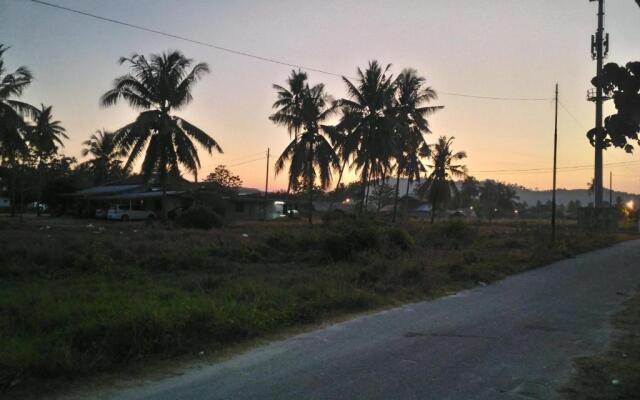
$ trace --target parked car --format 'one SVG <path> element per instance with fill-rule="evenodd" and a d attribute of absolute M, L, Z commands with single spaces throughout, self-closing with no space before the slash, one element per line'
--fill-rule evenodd
<path fill-rule="evenodd" d="M 95 214 L 95 218 L 100 219 L 106 219 L 107 217 L 107 210 L 105 209 L 96 209 Z"/>
<path fill-rule="evenodd" d="M 109 207 L 107 214 L 107 220 L 119 220 L 123 221 L 136 220 L 152 220 L 156 218 L 155 212 L 148 210 L 140 209 L 136 207 L 131 204 L 120 204 Z"/>

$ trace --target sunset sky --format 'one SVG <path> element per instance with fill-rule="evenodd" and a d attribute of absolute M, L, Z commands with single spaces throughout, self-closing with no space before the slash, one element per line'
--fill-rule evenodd
<path fill-rule="evenodd" d="M 593 151 L 584 134 L 594 123 L 594 105 L 584 99 L 596 66 L 590 55 L 590 36 L 596 28 L 596 4 L 583 0 L 399 0 L 393 1 L 355 0 L 207 1 L 185 0 L 49 0 L 53 3 L 262 56 L 351 76 L 371 59 L 390 64 L 396 74 L 406 67 L 416 68 L 436 91 L 486 96 L 552 98 L 555 82 L 560 84 L 560 101 L 577 118 L 577 122 L 561 107 L 559 117 L 559 167 L 593 164 Z M 243 178 L 246 186 L 263 188 L 266 148 L 278 156 L 290 139 L 285 129 L 274 126 L 268 119 L 275 96 L 272 83 L 283 83 L 292 68 L 256 60 L 38 5 L 27 0 L 0 0 L 0 42 L 13 46 L 5 55 L 10 70 L 26 64 L 34 72 L 35 80 L 22 99 L 35 104 L 51 104 L 71 137 L 63 152 L 80 158 L 81 143 L 100 127 L 112 131 L 131 121 L 137 113 L 125 104 L 101 109 L 97 99 L 109 88 L 114 78 L 128 71 L 116 59 L 134 52 L 145 54 L 178 48 L 194 60 L 207 62 L 213 71 L 196 86 L 193 103 L 177 113 L 212 135 L 223 146 L 224 155 L 201 153 L 203 177 L 218 164 L 226 164 Z M 441 93 L 436 103 L 446 107 L 431 118 L 431 143 L 440 135 L 456 136 L 455 148 L 467 151 L 470 173 L 480 179 L 492 178 L 540 189 L 551 187 L 551 172 L 515 170 L 548 168 L 552 166 L 553 101 L 498 101 L 459 97 Z M 633 0 L 607 0 L 606 5 L 606 29 L 612 37 L 608 61 L 623 63 L 640 59 L 640 9 Z M 605 152 L 605 175 L 613 171 L 615 189 L 640 193 L 640 156 L 612 149 Z M 558 187 L 585 188 L 593 173 L 590 169 L 560 170 L 558 177 Z M 337 98 L 345 96 L 344 85 L 338 77 L 309 72 L 310 83 L 325 83 L 330 94 Z M 275 187 L 286 187 L 285 174 L 275 177 Z M 608 167 L 607 163 L 637 161 L 632 165 Z"/>

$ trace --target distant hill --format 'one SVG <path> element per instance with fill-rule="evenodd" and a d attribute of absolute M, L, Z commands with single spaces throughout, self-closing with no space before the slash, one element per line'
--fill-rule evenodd
<path fill-rule="evenodd" d="M 539 201 L 543 204 L 551 200 L 552 196 L 551 190 L 535 190 L 511 184 L 508 184 L 514 188 L 519 198 L 519 202 L 525 202 L 530 206 L 534 206 Z M 594 196 L 589 194 L 587 189 L 558 189 L 556 193 L 557 205 L 566 205 L 571 201 L 579 200 L 581 204 L 585 206 L 594 201 Z M 636 204 L 640 204 L 640 195 L 626 192 L 620 192 L 613 190 L 613 201 L 615 205 L 617 197 L 621 197 L 622 201 L 625 202 L 632 199 Z M 399 192 L 401 197 L 405 194 L 408 182 L 407 179 L 401 179 Z M 609 190 L 605 188 L 604 195 L 604 201 L 609 202 Z M 413 191 L 417 184 L 413 182 L 408 193 L 413 194 Z M 386 182 L 390 185 L 395 185 L 395 179 L 390 179 Z"/>
<path fill-rule="evenodd" d="M 584 206 L 594 202 L 594 196 L 589 193 L 587 189 L 557 189 L 556 194 L 556 200 L 558 205 L 562 204 L 566 205 L 571 201 L 579 200 Z M 514 186 L 516 193 L 519 197 L 519 202 L 526 202 L 529 206 L 533 206 L 539 201 L 543 204 L 552 199 L 552 190 L 544 190 L 540 191 Z M 612 198 L 614 205 L 619 197 L 625 202 L 632 199 L 637 204 L 640 199 L 640 195 L 624 192 L 619 192 L 614 190 Z M 609 199 L 609 190 L 605 188 L 604 195 L 604 201 L 608 203 Z"/>

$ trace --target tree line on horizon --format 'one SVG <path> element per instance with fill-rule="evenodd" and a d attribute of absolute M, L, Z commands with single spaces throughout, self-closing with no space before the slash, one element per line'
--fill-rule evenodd
<path fill-rule="evenodd" d="M 72 171 L 76 159 L 59 154 L 59 149 L 64 146 L 63 139 L 69 139 L 60 121 L 54 120 L 51 106 L 42 105 L 40 109 L 18 100 L 33 80 L 33 75 L 27 67 L 23 66 L 8 74 L 3 55 L 9 48 L 0 44 L 0 160 L 4 175 L 8 175 L 11 194 L 12 214 L 15 214 L 18 187 L 22 186 L 23 192 L 28 172 L 37 171 L 39 194 L 44 183 L 45 167 L 63 177 L 74 172 L 93 176 L 93 183 L 98 184 L 130 174 L 135 163 L 141 160 L 140 172 L 145 182 L 156 174 L 162 191 L 162 216 L 166 219 L 165 201 L 169 176 L 180 176 L 181 169 L 196 176 L 201 165 L 196 144 L 211 154 L 214 150 L 222 153 L 222 149 L 211 136 L 186 120 L 175 115 L 173 111 L 182 109 L 193 100 L 192 94 L 193 86 L 210 70 L 206 63 L 195 63 L 178 51 L 146 56 L 137 54 L 120 58 L 119 63 L 129 66 L 129 73 L 116 78 L 111 89 L 104 93 L 100 100 L 102 106 L 109 107 L 123 101 L 140 112 L 135 120 L 113 132 L 98 131 L 83 143 L 82 157 L 92 157 Z M 35 203 L 40 211 L 41 194 Z M 23 181 L 21 186 L 18 182 L 19 178 Z"/>
<path fill-rule="evenodd" d="M 425 138 L 431 133 L 428 118 L 444 107 L 429 105 L 438 95 L 414 69 L 404 69 L 396 78 L 390 73 L 390 66 L 371 61 L 364 70 L 357 68 L 356 79 L 343 78 L 347 96 L 335 100 L 327 93 L 323 84 L 310 85 L 306 72 L 293 70 L 284 85 L 272 85 L 277 92 L 270 121 L 287 129 L 291 140 L 274 164 L 277 174 L 287 170 L 288 182 L 287 193 L 305 191 L 312 210 L 314 191 L 327 189 L 337 174 L 337 190 L 341 188 L 344 173 L 347 168 L 357 173 L 360 191 L 356 196 L 360 212 L 366 210 L 375 191 L 393 193 L 393 220 L 398 210 L 400 178 L 420 183 L 416 194 L 430 203 L 435 211 L 459 200 L 455 181 L 470 178 L 463 162 L 467 153 L 453 150 L 453 137 L 442 136 L 430 145 Z M 9 73 L 3 58 L 9 47 L 0 45 L 0 190 L 10 189 L 13 214 L 17 203 L 17 193 L 31 192 L 38 206 L 46 195 L 49 200 L 77 185 L 100 184 L 131 175 L 136 164 L 145 182 L 156 176 L 163 194 L 163 217 L 166 217 L 165 197 L 169 178 L 187 172 L 196 178 L 201 165 L 198 146 L 210 154 L 223 151 L 221 147 L 209 134 L 174 113 L 191 103 L 193 86 L 209 72 L 207 63 L 196 63 L 177 50 L 146 56 L 138 54 L 119 58 L 119 64 L 128 66 L 129 72 L 114 79 L 112 87 L 99 99 L 102 106 L 109 107 L 123 101 L 140 113 L 134 121 L 112 132 L 98 130 L 83 142 L 82 156 L 90 159 L 81 163 L 59 152 L 68 136 L 61 122 L 54 119 L 52 106 L 34 106 L 19 99 L 33 81 L 33 73 L 24 65 Z M 617 112 L 606 119 L 607 146 L 617 146 L 631 152 L 629 141 L 637 140 L 640 127 L 640 63 L 635 62 L 622 67 L 608 63 L 601 78 L 593 81 L 615 100 Z M 242 181 L 222 165 L 205 179 L 238 188 Z M 395 179 L 391 192 L 382 186 Z"/>
<path fill-rule="evenodd" d="M 98 130 L 83 142 L 82 156 L 91 158 L 74 169 L 75 159 L 58 153 L 68 136 L 60 121 L 54 120 L 52 107 L 43 105 L 39 108 L 18 100 L 33 80 L 32 72 L 23 65 L 10 74 L 5 66 L 4 55 L 9 48 L 0 44 L 0 152 L 3 178 L 8 177 L 13 214 L 17 203 L 17 190 L 24 191 L 29 172 L 38 177 L 37 203 L 39 211 L 47 172 L 54 171 L 64 177 L 76 171 L 91 177 L 94 185 L 129 175 L 138 161 L 144 181 L 157 176 L 163 195 L 163 217 L 167 217 L 164 202 L 169 176 L 179 176 L 182 170 L 196 177 L 201 164 L 196 144 L 209 152 L 222 152 L 221 146 L 207 133 L 174 113 L 192 102 L 192 88 L 209 70 L 207 63 L 195 63 L 178 51 L 146 56 L 138 54 L 120 58 L 118 63 L 129 66 L 129 72 L 115 79 L 112 86 L 100 99 L 102 107 L 109 107 L 123 101 L 140 113 L 135 120 L 113 132 Z M 424 135 L 430 132 L 426 117 L 443 107 L 425 105 L 437 95 L 414 70 L 406 69 L 394 80 L 388 69 L 372 61 L 364 72 L 358 68 L 359 80 L 353 83 L 344 77 L 349 96 L 334 102 L 321 84 L 309 86 L 306 73 L 293 71 L 287 87 L 275 86 L 278 90 L 277 111 L 269 118 L 276 124 L 286 126 L 293 139 L 275 163 L 277 173 L 288 167 L 289 189 L 308 188 L 310 203 L 317 176 L 323 189 L 329 185 L 334 172 L 339 172 L 339 184 L 346 166 L 356 169 L 366 186 L 361 198 L 364 208 L 369 197 L 369 184 L 396 174 L 398 183 L 401 175 L 419 181 L 428 168 L 423 159 L 430 156 L 434 161 L 434 170 L 422 193 L 435 203 L 449 198 L 450 176 L 463 177 L 466 173 L 465 166 L 454 163 L 466 157 L 465 152 L 451 152 L 452 138 L 442 137 L 433 148 L 426 143 Z M 238 186 L 238 180 L 222 166 L 208 176 Z M 335 114 L 340 121 L 332 126 L 323 124 Z"/>

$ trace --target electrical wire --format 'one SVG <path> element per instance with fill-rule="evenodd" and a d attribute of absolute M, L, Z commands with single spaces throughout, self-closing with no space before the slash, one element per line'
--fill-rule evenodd
<path fill-rule="evenodd" d="M 258 155 L 265 153 L 265 151 L 255 152 L 257 153 L 248 154 L 243 156 L 232 158 L 234 159 L 227 160 L 224 162 L 229 163 L 230 163 L 238 161 L 241 161 L 248 158 L 257 156 Z"/>
<path fill-rule="evenodd" d="M 334 72 L 276 59 L 258 55 L 243 51 L 179 35 L 146 27 L 139 25 L 87 12 L 41 0 L 29 0 L 33 3 L 80 15 L 142 31 L 184 41 L 240 56 L 247 57 L 266 62 L 295 68 L 341 78 L 345 77 L 351 79 L 356 78 Z M 547 101 L 552 99 L 550 98 L 505 97 L 479 95 L 444 91 L 437 92 L 442 95 L 489 100 L 514 101 Z"/>
<path fill-rule="evenodd" d="M 258 55 L 179 35 L 146 27 L 123 21 L 67 7 L 41 0 L 29 0 L 33 3 L 80 15 L 142 31 L 184 41 L 240 56 L 246 57 L 266 62 L 300 69 L 336 77 L 343 77 L 352 78 L 338 73 Z M 510 97 L 488 96 L 446 91 L 438 91 L 441 95 L 485 100 L 508 101 L 549 101 L 553 98 L 531 97 Z M 508 170 L 487 170 L 475 171 L 475 173 L 483 174 L 487 173 L 510 174 L 533 173 L 546 173 L 553 170 L 550 168 L 532 168 L 528 169 Z M 579 166 L 558 167 L 559 171 L 577 171 L 592 168 L 591 164 Z M 559 101 L 560 106 L 576 123 L 586 131 L 587 129 L 563 103 Z M 265 157 L 261 157 L 228 165 L 229 168 L 267 159 Z M 612 163 L 603 165 L 610 167 L 622 167 L 634 165 L 639 162 L 627 162 L 625 163 Z M 235 158 L 228 161 L 241 160 L 263 152 L 259 152 L 241 157 Z"/>
<path fill-rule="evenodd" d="M 266 160 L 267 159 L 266 155 L 265 157 L 258 158 L 242 162 L 234 164 L 229 165 L 226 167 L 234 167 L 247 164 L 250 163 L 262 160 Z"/>
<path fill-rule="evenodd" d="M 530 169 L 523 169 L 511 170 L 509 169 L 495 170 L 473 171 L 474 174 L 526 174 L 549 173 L 554 170 L 551 168 L 532 168 Z M 594 165 L 578 165 L 574 166 L 558 167 L 557 170 L 563 172 L 568 172 L 583 171 L 592 169 Z M 610 168 L 620 168 L 631 167 L 640 165 L 640 161 L 629 161 L 627 162 L 608 163 L 603 165 Z"/>
<path fill-rule="evenodd" d="M 585 131 L 585 132 L 589 130 L 580 122 L 578 118 L 576 118 L 574 114 L 570 112 L 566 106 L 560 101 L 559 102 L 560 105 L 567 114 Z"/>
<path fill-rule="evenodd" d="M 44 1 L 40 0 L 29 0 L 33 3 L 54 8 L 61 10 L 112 23 L 147 32 L 156 34 L 212 48 L 221 51 L 237 55 L 251 58 L 267 62 L 305 70 L 339 77 L 344 75 L 332 72 L 279 60 L 225 47 L 191 38 L 146 27 L 111 18 L 106 17 Z"/>
<path fill-rule="evenodd" d="M 506 101 L 547 101 L 554 100 L 551 98 L 530 98 L 508 97 L 503 97 L 487 96 L 475 95 L 459 93 L 442 91 L 437 91 L 438 95 L 444 95 L 461 97 L 479 99 L 495 100 Z"/>

